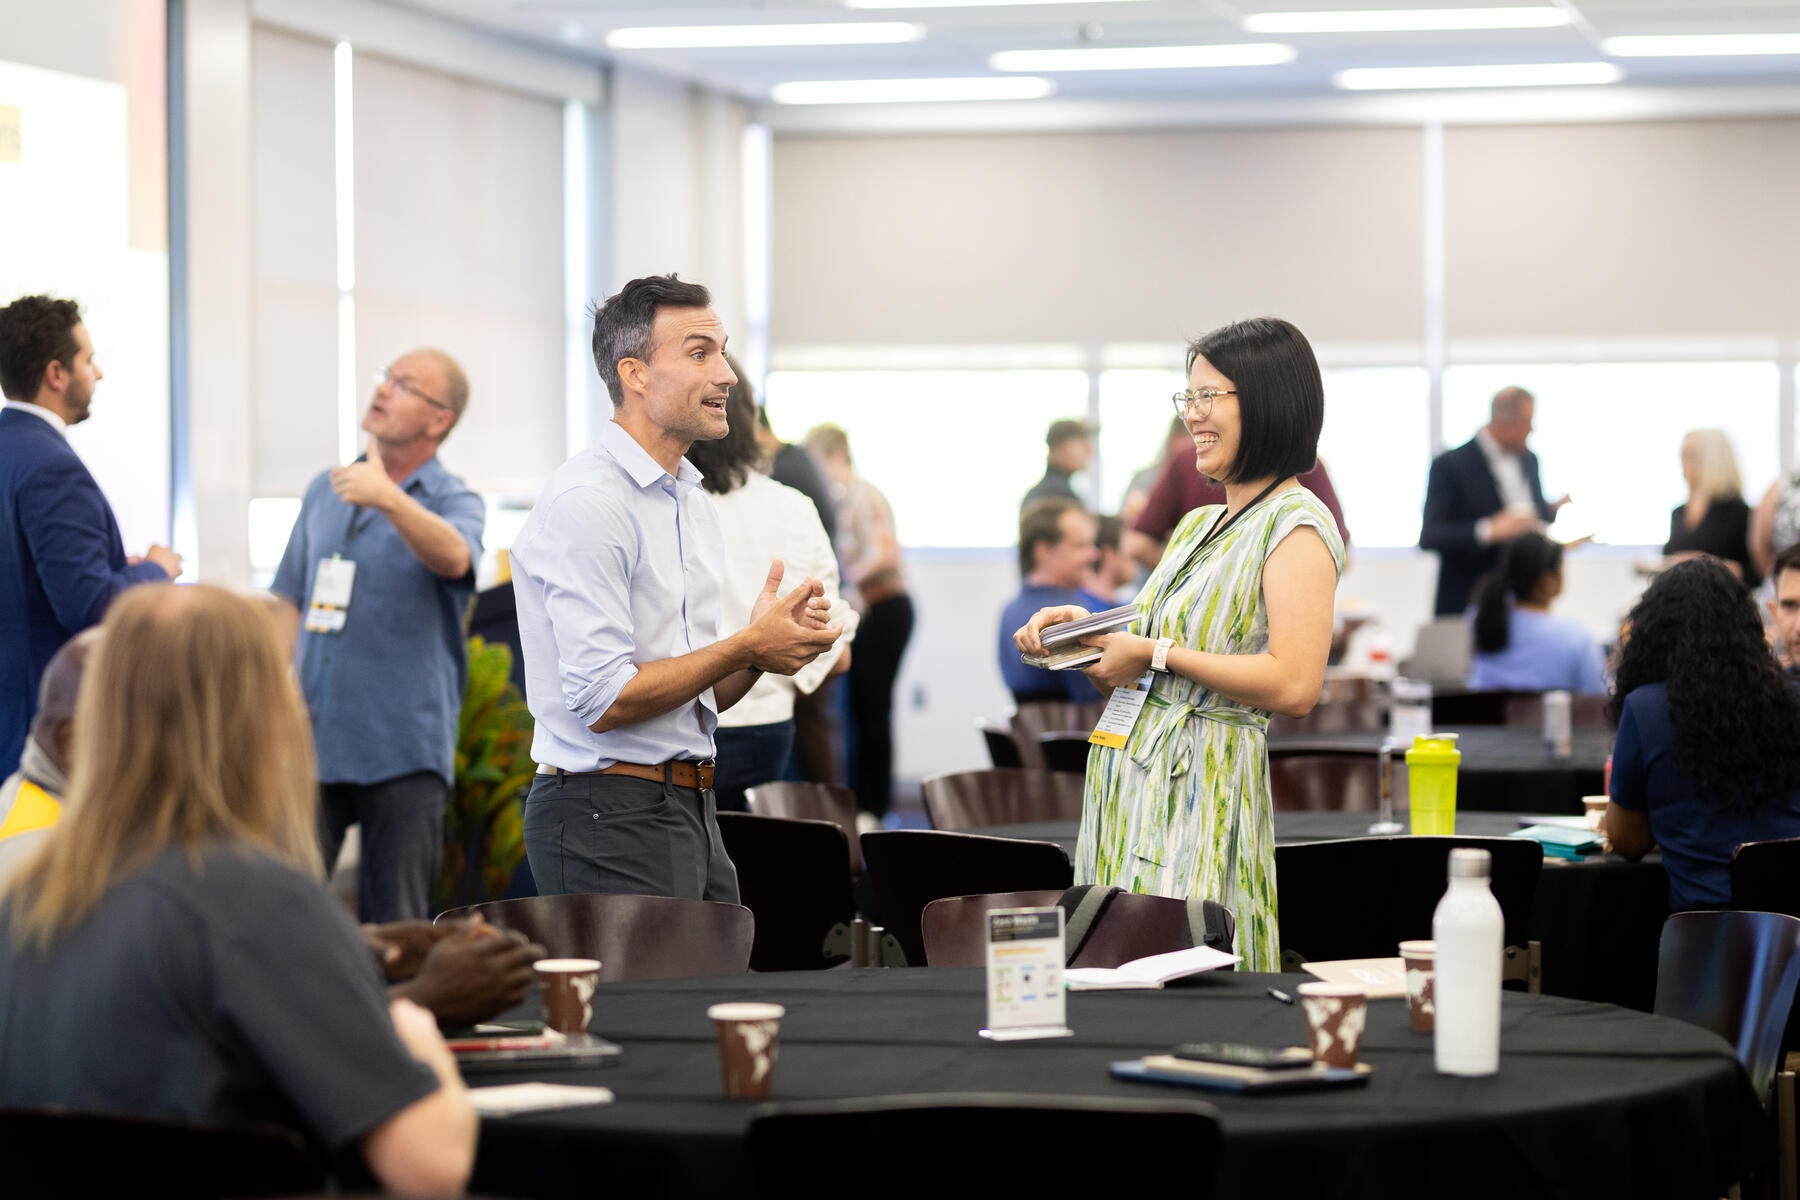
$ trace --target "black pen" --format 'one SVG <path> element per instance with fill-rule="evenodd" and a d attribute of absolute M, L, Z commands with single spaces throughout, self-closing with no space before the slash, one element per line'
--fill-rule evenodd
<path fill-rule="evenodd" d="M 1267 990 L 1267 994 L 1272 998 L 1286 1005 L 1292 1005 L 1296 1002 L 1293 997 L 1287 993 L 1278 989 L 1272 987 Z"/>

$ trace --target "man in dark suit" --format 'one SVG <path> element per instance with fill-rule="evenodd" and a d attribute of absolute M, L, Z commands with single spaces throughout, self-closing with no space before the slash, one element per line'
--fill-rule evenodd
<path fill-rule="evenodd" d="M 1543 496 L 1537 457 L 1526 446 L 1532 429 L 1535 401 L 1523 388 L 1507 387 L 1494 394 L 1489 421 L 1470 441 L 1435 458 L 1430 468 L 1419 545 L 1440 555 L 1435 611 L 1439 616 L 1463 613 L 1479 577 L 1498 565 L 1501 545 L 1526 532 L 1542 530 L 1568 500 L 1567 495 L 1550 504 Z"/>
<path fill-rule="evenodd" d="M 0 777 L 16 770 L 34 712 L 41 676 L 52 655 L 74 634 L 98 622 L 117 592 L 142 581 L 169 581 L 181 572 L 181 559 L 166 546 L 152 545 L 142 558 L 126 557 L 116 519 L 100 488 L 66 439 L 67 428 L 88 418 L 95 385 L 102 377 L 78 306 L 73 302 L 28 295 L 0 309 L 0 389 L 7 398 L 0 413 L 0 648 Z"/>

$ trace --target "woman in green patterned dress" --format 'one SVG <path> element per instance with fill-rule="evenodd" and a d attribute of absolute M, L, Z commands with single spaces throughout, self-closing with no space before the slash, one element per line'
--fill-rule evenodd
<path fill-rule="evenodd" d="M 1089 640 L 1105 652 L 1086 672 L 1103 691 L 1148 685 L 1148 697 L 1122 748 L 1096 746 L 1090 751 L 1075 880 L 1170 896 L 1218 898 L 1233 911 L 1246 970 L 1278 971 L 1280 945 L 1275 885 L 1273 817 L 1264 731 L 1271 713 L 1305 715 L 1320 697 L 1333 623 L 1333 596 L 1346 556 L 1330 512 L 1294 478 L 1313 466 L 1323 415 L 1322 381 L 1312 350 L 1299 330 L 1283 320 L 1264 318 L 1231 324 L 1195 340 L 1187 350 L 1189 388 L 1173 398 L 1197 449 L 1196 469 L 1225 486 L 1227 504 L 1196 509 L 1179 523 L 1155 572 L 1137 598 L 1138 618 L 1129 630 Z M 1014 637 L 1022 652 L 1040 653 L 1042 629 L 1086 614 L 1067 606 L 1042 609 Z"/>

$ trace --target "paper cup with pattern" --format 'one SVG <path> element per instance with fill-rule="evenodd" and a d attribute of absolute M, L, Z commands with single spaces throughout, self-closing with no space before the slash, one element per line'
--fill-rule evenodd
<path fill-rule="evenodd" d="M 773 1069 L 778 1051 L 779 1029 L 785 1009 L 779 1004 L 739 1002 L 712 1005 L 707 1011 L 715 1026 L 720 1054 L 723 1089 L 726 1098 L 765 1099 L 770 1096 Z"/>
<path fill-rule="evenodd" d="M 599 980 L 600 960 L 571 958 L 567 959 L 541 959 L 534 964 L 534 970 L 543 987 L 543 1003 L 546 1027 L 561 1033 L 588 1033 L 593 1015 L 593 997 Z"/>
<path fill-rule="evenodd" d="M 1435 1007 L 1434 991 L 1435 944 L 1432 940 L 1401 941 L 1399 948 L 1405 971 L 1410 1029 L 1420 1032 L 1433 1032 Z"/>
<path fill-rule="evenodd" d="M 1361 986 L 1318 982 L 1302 983 L 1297 990 L 1309 1025 L 1313 1053 L 1316 1060 L 1332 1067 L 1347 1068 L 1356 1066 L 1366 1017 L 1367 999 L 1365 990 Z"/>

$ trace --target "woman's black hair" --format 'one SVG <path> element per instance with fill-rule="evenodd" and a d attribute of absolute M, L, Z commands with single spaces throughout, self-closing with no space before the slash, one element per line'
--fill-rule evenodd
<path fill-rule="evenodd" d="M 1295 476 L 1312 470 L 1317 460 L 1317 444 L 1323 421 L 1323 389 L 1319 367 L 1308 340 L 1293 324 L 1278 318 L 1262 317 L 1237 322 L 1206 333 L 1188 344 L 1186 362 L 1189 371 L 1199 356 L 1231 381 L 1237 392 L 1241 424 L 1238 452 L 1223 482 Z"/>
<path fill-rule="evenodd" d="M 1627 696 L 1638 687 L 1660 682 L 1666 685 L 1668 712 L 1679 743 L 1679 757 L 1704 800 L 1720 810 L 1744 812 L 1780 802 L 1800 788 L 1800 695 L 1784 675 L 1769 648 L 1753 601 L 1741 582 L 1714 558 L 1698 558 L 1672 565 L 1653 582 L 1630 612 L 1617 664 L 1609 713 L 1616 724 Z"/>
<path fill-rule="evenodd" d="M 695 441 L 684 456 L 703 474 L 702 488 L 711 494 L 726 494 L 742 486 L 756 468 L 760 455 L 755 433 L 758 416 L 752 388 L 741 365 L 728 354 L 726 360 L 739 379 L 731 388 L 726 401 L 728 431 L 724 438 L 711 441 Z"/>
<path fill-rule="evenodd" d="M 1476 612 L 1474 622 L 1474 644 L 1477 651 L 1488 655 L 1505 651 L 1510 639 L 1509 597 L 1515 602 L 1529 597 L 1545 574 L 1560 570 L 1564 547 L 1537 533 L 1528 531 L 1503 546 L 1500 567 L 1483 577 L 1476 589 Z"/>

